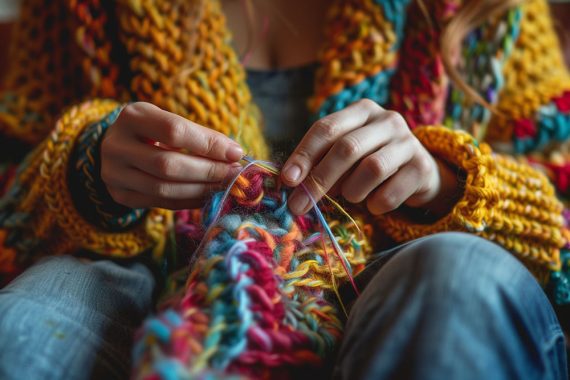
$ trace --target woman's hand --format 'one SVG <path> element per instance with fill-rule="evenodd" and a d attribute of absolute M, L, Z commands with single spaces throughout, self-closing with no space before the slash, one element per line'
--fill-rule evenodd
<path fill-rule="evenodd" d="M 340 192 L 347 201 L 354 203 L 365 201 L 368 209 L 375 216 L 394 210 L 404 203 L 413 207 L 420 207 L 441 214 L 449 211 L 457 191 L 457 176 L 443 163 L 436 161 L 411 132 L 403 118 L 398 113 L 385 110 L 371 100 L 362 100 L 340 111 L 322 118 L 313 125 L 286 163 L 282 172 L 282 179 L 288 186 L 296 186 L 303 182 L 313 197 L 318 200 L 332 189 L 333 194 Z M 304 189 L 297 187 L 289 199 L 289 207 L 294 214 L 305 214 L 312 206 Z"/>
<path fill-rule="evenodd" d="M 220 133 L 194 123 L 182 117 L 165 111 L 151 104 L 140 102 L 126 106 L 106 133 L 101 146 L 101 176 L 110 194 L 116 202 L 134 208 L 142 208 L 157 207 L 170 209 L 193 208 L 200 207 L 212 190 L 220 188 L 224 180 L 235 174 L 242 166 L 237 162 L 242 158 L 243 150 L 237 143 Z"/>

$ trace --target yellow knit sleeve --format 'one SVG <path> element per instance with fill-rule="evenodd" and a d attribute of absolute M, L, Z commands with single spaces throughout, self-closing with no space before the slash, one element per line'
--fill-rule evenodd
<path fill-rule="evenodd" d="M 544 175 L 525 164 L 511 157 L 495 154 L 487 144 L 480 144 L 468 133 L 435 126 L 419 127 L 414 131 L 415 135 L 432 154 L 464 172 L 463 194 L 450 213 L 431 224 L 414 223 L 395 213 L 388 214 L 379 218 L 379 223 L 386 233 L 399 242 L 410 240 L 427 235 L 445 231 L 459 231 L 470 232 L 497 243 L 515 254 L 540 278 L 546 280 L 549 270 L 559 271 L 561 266 L 560 250 L 566 242 L 563 232 L 562 205 L 556 197 L 553 187 Z"/>
<path fill-rule="evenodd" d="M 12 240 L 20 261 L 26 261 L 23 257 L 71 253 L 79 249 L 85 249 L 101 254 L 116 257 L 130 257 L 152 249 L 155 257 L 162 254 L 165 242 L 165 237 L 172 221 L 172 212 L 160 209 L 151 209 L 141 222 L 126 231 L 112 232 L 101 229 L 85 220 L 75 207 L 68 184 L 70 156 L 76 140 L 85 127 L 100 120 L 120 105 L 116 102 L 108 100 L 94 100 L 71 108 L 59 119 L 54 130 L 28 157 L 23 164 L 8 196 L 3 202 L 0 228 L 5 229 L 5 241 Z M 9 239 L 11 234 L 18 238 Z"/>

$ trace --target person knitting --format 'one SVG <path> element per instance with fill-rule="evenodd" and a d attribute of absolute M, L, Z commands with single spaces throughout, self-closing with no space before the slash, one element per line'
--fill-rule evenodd
<path fill-rule="evenodd" d="M 441 378 L 566 378 L 565 318 L 570 300 L 568 215 L 564 203 L 569 189 L 567 141 L 570 135 L 570 78 L 545 0 L 326 0 L 298 1 L 177 0 L 55 1 L 25 0 L 10 43 L 9 68 L 0 87 L 0 131 L 2 138 L 0 193 L 0 366 L 0 378 L 264 378 L 326 376 L 342 379 Z M 153 318 L 157 295 L 163 291 L 179 292 Z M 325 220 L 319 201 L 340 215 L 338 220 Z"/>

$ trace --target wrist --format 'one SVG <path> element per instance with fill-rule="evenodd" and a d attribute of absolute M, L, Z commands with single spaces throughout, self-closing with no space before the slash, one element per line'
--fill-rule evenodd
<path fill-rule="evenodd" d="M 463 191 L 464 174 L 460 169 L 454 168 L 444 161 L 434 156 L 435 165 L 437 169 L 435 189 L 431 191 L 435 194 L 422 203 L 407 203 L 410 210 L 417 216 L 430 222 L 441 218 L 451 212 L 453 208 L 462 195 Z"/>

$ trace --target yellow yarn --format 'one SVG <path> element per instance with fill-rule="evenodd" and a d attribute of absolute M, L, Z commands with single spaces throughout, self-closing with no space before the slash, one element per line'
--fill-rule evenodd
<path fill-rule="evenodd" d="M 540 271 L 559 270 L 561 265 L 559 251 L 566 241 L 562 233 L 563 221 L 561 214 L 563 206 L 554 196 L 554 189 L 546 177 L 529 166 L 520 163 L 509 157 L 491 153 L 490 147 L 485 143 L 478 147 L 473 137 L 464 132 L 450 130 L 444 127 L 428 126 L 416 129 L 414 133 L 432 154 L 463 170 L 466 175 L 463 196 L 449 214 L 432 224 L 413 223 L 390 214 L 379 218 L 380 224 L 386 229 L 388 234 L 398 241 L 404 241 L 443 231 L 460 231 L 471 232 L 498 243 L 519 256 L 524 261 Z"/>
<path fill-rule="evenodd" d="M 520 119 L 532 118 L 542 105 L 548 104 L 551 100 L 570 88 L 570 76 L 564 62 L 559 42 L 553 27 L 547 2 L 543 0 L 528 0 L 523 3 L 522 8 L 523 18 L 521 22 L 520 35 L 510 57 L 505 64 L 503 71 L 505 83 L 504 87 L 500 94 L 497 106 L 498 114 L 493 117 L 488 128 L 487 141 L 494 141 L 509 142 L 513 136 L 512 125 L 509 121 Z"/>
<path fill-rule="evenodd" d="M 162 1 L 130 1 L 118 9 L 121 24 L 122 38 L 129 54 L 132 73 L 131 89 L 137 99 L 149 102 L 234 138 L 247 147 L 252 155 L 261 159 L 268 158 L 268 152 L 259 123 L 259 113 L 252 101 L 250 92 L 245 81 L 245 73 L 230 43 L 230 37 L 219 1 L 189 2 Z M 191 24 L 188 20 L 196 20 Z"/>
<path fill-rule="evenodd" d="M 111 256 L 126 257 L 133 256 L 158 245 L 162 247 L 168 229 L 172 227 L 171 211 L 152 209 L 143 222 L 128 232 L 120 233 L 110 233 L 95 227 L 84 219 L 75 208 L 69 191 L 67 175 L 69 164 L 69 158 L 75 139 L 87 125 L 97 121 L 120 105 L 113 101 L 92 101 L 72 108 L 65 113 L 58 122 L 55 129 L 33 155 L 30 165 L 19 178 L 23 186 L 29 189 L 26 196 L 18 206 L 18 212 L 34 215 L 26 229 L 34 238 L 42 242 L 42 246 L 36 248 L 44 254 L 65 254 L 81 248 Z"/>

